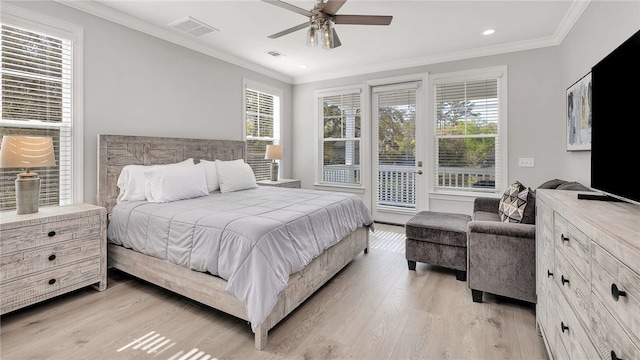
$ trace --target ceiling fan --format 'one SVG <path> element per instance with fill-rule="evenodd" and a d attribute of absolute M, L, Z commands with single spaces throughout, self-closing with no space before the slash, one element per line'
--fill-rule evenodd
<path fill-rule="evenodd" d="M 304 9 L 279 0 L 261 0 L 263 1 L 308 17 L 309 21 L 274 34 L 267 37 L 275 39 L 287 34 L 306 28 L 308 28 L 307 37 L 307 45 L 312 46 L 317 46 L 318 42 L 318 32 L 322 37 L 323 47 L 327 49 L 335 48 L 341 45 L 339 38 L 334 28 L 334 24 L 369 25 L 389 25 L 392 20 L 393 16 L 367 15 L 346 15 L 336 14 L 347 0 L 318 0 L 313 9 L 309 10 Z"/>

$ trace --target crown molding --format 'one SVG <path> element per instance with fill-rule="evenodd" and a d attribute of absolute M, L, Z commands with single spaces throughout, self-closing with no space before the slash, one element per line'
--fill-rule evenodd
<path fill-rule="evenodd" d="M 247 69 L 284 82 L 290 84 L 294 81 L 292 77 L 278 72 L 246 60 L 218 50 L 192 39 L 188 38 L 183 35 L 150 23 L 101 4 L 95 1 L 91 0 L 76 1 L 72 0 L 53 0 L 61 4 L 107 20 L 167 41 L 204 54 Z"/>
<path fill-rule="evenodd" d="M 560 45 L 566 36 L 578 20 L 589 4 L 591 0 L 575 0 L 572 4 L 569 10 L 561 22 L 553 36 L 529 41 L 517 42 L 496 46 L 485 47 L 418 58 L 411 59 L 368 66 L 361 66 L 334 72 L 327 72 L 317 75 L 302 76 L 294 77 L 293 84 L 301 84 L 358 75 L 422 66 L 444 62 L 461 60 L 527 50 Z"/>
<path fill-rule="evenodd" d="M 530 41 L 518 42 L 496 46 L 485 47 L 425 57 L 390 62 L 368 66 L 361 66 L 313 75 L 292 77 L 213 48 L 195 40 L 187 38 L 179 34 L 108 7 L 92 0 L 77 1 L 71 0 L 53 0 L 59 3 L 113 22 L 216 58 L 292 85 L 359 75 L 427 65 L 432 64 L 514 52 L 559 45 L 563 40 L 588 6 L 591 0 L 573 0 L 569 10 L 561 22 L 553 36 Z"/>

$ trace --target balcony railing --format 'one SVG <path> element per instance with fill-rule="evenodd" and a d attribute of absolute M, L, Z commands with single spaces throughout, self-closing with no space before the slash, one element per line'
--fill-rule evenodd
<path fill-rule="evenodd" d="M 416 175 L 414 166 L 398 165 L 379 165 L 378 178 L 378 205 L 408 208 L 415 208 L 416 198 Z M 471 189 L 476 188 L 494 188 L 493 174 L 496 172 L 492 169 L 441 167 L 438 176 L 436 187 L 441 188 Z M 361 176 L 360 165 L 325 165 L 324 170 L 324 182 L 349 184 L 360 183 Z"/>

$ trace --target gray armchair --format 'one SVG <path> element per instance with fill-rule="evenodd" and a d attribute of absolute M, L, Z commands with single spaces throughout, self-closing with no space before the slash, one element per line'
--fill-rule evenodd
<path fill-rule="evenodd" d="M 467 269 L 468 285 L 472 292 L 473 302 L 482 302 L 483 291 L 533 303 L 536 303 L 535 272 L 535 193 L 524 211 L 522 223 L 512 223 L 502 222 L 498 213 L 500 198 L 479 197 L 475 199 L 472 221 L 467 224 Z M 590 191 L 590 189 L 577 182 L 558 179 L 553 179 L 543 183 L 536 188 L 578 191 Z"/>
<path fill-rule="evenodd" d="M 535 281 L 535 224 L 501 222 L 498 212 L 500 198 L 492 198 L 480 197 L 475 199 L 473 219 L 468 224 L 467 230 L 468 238 L 467 247 L 468 255 L 467 274 L 469 287 L 472 291 L 473 302 L 482 302 L 483 291 L 499 295 L 534 303 L 536 302 Z M 533 222 L 534 218 L 527 221 Z"/>

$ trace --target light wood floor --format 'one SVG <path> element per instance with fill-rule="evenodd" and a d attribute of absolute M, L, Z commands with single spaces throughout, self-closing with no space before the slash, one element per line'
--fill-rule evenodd
<path fill-rule="evenodd" d="M 403 253 L 371 248 L 368 254 L 360 254 L 348 266 L 269 333 L 268 343 L 263 351 L 256 351 L 249 324 L 243 321 L 135 279 L 114 270 L 109 272 L 108 289 L 102 292 L 87 288 L 2 316 L 0 331 L 0 356 L 1 360 L 24 359 L 192 359 L 442 359 L 546 359 L 544 345 L 536 332 L 534 307 L 527 304 L 485 294 L 483 304 L 473 303 L 465 282 L 457 281 L 453 271 L 418 263 L 416 271 L 409 271 Z M 378 230 L 405 232 L 403 228 L 375 224 Z"/>

